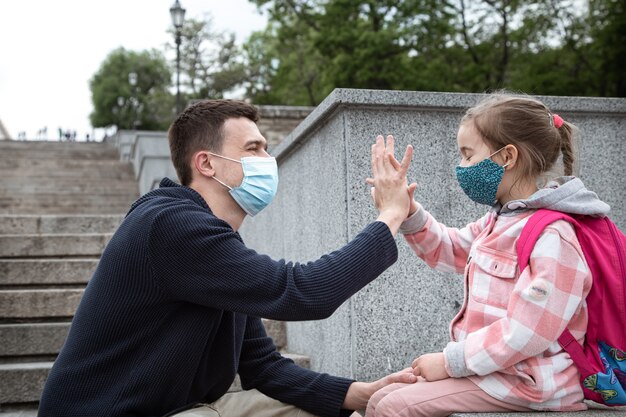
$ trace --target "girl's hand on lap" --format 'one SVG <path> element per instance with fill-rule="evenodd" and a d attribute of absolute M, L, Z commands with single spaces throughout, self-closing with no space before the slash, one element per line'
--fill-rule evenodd
<path fill-rule="evenodd" d="M 450 377 L 445 368 L 445 362 L 444 355 L 441 351 L 437 353 L 431 353 L 422 355 L 414 360 L 411 366 L 412 366 L 414 375 L 423 377 L 427 381 L 435 381 L 445 379 Z"/>

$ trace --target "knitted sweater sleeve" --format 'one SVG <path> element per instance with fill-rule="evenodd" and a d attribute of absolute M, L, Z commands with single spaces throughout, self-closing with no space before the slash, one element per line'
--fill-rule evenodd
<path fill-rule="evenodd" d="M 273 260 L 246 247 L 238 235 L 228 224 L 213 216 L 202 207 L 179 203 L 163 209 L 153 220 L 148 238 L 148 258 L 156 282 L 171 298 L 219 309 L 242 313 L 252 316 L 283 320 L 312 320 L 327 318 L 347 299 L 379 275 L 397 260 L 397 247 L 387 225 L 381 222 L 373 222 L 345 246 L 314 261 L 304 264 Z"/>
<path fill-rule="evenodd" d="M 268 396 L 283 402 L 294 405 L 315 415 L 333 417 L 346 413 L 341 411 L 341 407 L 348 389 L 353 380 L 328 375 L 311 371 L 298 366 L 290 359 L 284 357 L 277 352 L 272 340 L 267 336 L 261 320 L 257 318 L 248 317 L 238 371 L 244 389 L 257 389 Z"/>

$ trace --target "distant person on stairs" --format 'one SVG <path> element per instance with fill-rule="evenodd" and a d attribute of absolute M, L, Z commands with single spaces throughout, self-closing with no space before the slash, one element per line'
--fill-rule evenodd
<path fill-rule="evenodd" d="M 372 149 L 375 197 L 380 216 L 345 246 L 308 264 L 275 261 L 246 247 L 237 231 L 247 215 L 255 215 L 270 203 L 278 187 L 277 163 L 266 151 L 267 142 L 257 129 L 258 111 L 246 102 L 209 99 L 189 107 L 171 124 L 169 138 L 172 159 L 182 186 L 164 178 L 159 189 L 151 191 L 136 201 L 106 248 L 78 308 L 67 339 L 48 377 L 41 400 L 38 416 L 247 416 L 340 416 L 365 407 L 371 394 L 391 383 L 417 381 L 408 369 L 369 383 L 309 371 L 280 356 L 259 317 L 281 320 L 314 320 L 328 317 L 347 299 L 377 277 L 398 258 L 394 236 L 410 210 L 406 174 L 413 150 L 409 147 L 400 165 L 393 157 L 393 139 L 379 137 Z M 245 391 L 226 394 L 238 372 Z"/>

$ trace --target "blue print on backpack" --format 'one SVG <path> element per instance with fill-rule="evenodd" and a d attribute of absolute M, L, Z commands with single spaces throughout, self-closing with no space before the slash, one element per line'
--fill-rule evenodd
<path fill-rule="evenodd" d="M 605 369 L 605 373 L 597 373 L 589 376 L 583 381 L 585 388 L 589 389 L 601 395 L 605 404 L 622 404 L 626 403 L 626 352 L 613 348 L 602 342 L 599 343 L 600 351 L 600 356 Z"/>

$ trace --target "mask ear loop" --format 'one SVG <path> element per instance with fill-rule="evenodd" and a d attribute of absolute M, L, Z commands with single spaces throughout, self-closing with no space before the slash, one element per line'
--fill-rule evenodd
<path fill-rule="evenodd" d="M 229 186 L 220 180 L 215 177 L 215 176 L 210 177 L 212 178 L 222 185 L 229 189 L 230 190 L 234 189 L 233 188 Z"/>
<path fill-rule="evenodd" d="M 491 159 L 492 156 L 498 153 L 502 150 L 504 149 L 509 145 L 505 145 L 505 146 L 499 149 L 491 154 L 490 154 L 488 158 Z M 512 161 L 510 161 L 500 167 L 504 168 L 507 167 L 511 162 Z"/>
<path fill-rule="evenodd" d="M 228 160 L 241 164 L 241 161 L 236 160 L 232 158 L 227 157 L 217 154 L 213 153 L 209 151 L 208 153 L 214 156 Z"/>
<path fill-rule="evenodd" d="M 208 153 L 214 156 L 228 160 L 238 163 L 242 164 L 241 161 L 238 161 L 232 158 L 226 157 L 209 151 Z M 222 185 L 229 189 L 229 190 L 233 190 L 233 187 L 231 187 L 226 184 L 225 183 L 214 176 L 210 178 L 212 178 L 217 181 Z"/>

